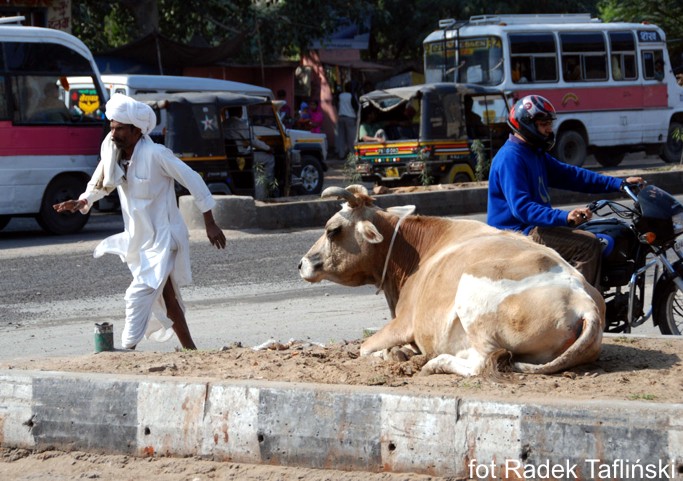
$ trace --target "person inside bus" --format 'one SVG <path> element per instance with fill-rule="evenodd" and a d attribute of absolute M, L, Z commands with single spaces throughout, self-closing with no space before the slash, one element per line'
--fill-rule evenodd
<path fill-rule="evenodd" d="M 189 233 L 178 208 L 175 189 L 175 181 L 189 190 L 198 209 L 202 212 L 208 239 L 215 248 L 225 249 L 226 237 L 214 220 L 212 209 L 217 205 L 201 176 L 162 145 L 153 142 L 149 135 L 157 121 L 154 111 L 148 105 L 121 94 L 113 94 L 106 106 L 106 116 L 110 121 L 110 131 L 101 144 L 101 159 L 83 194 L 76 200 L 69 200 L 53 205 L 57 212 L 87 213 L 94 203 L 116 189 L 119 195 L 124 222 L 124 232 L 106 238 L 95 248 L 94 257 L 99 257 L 106 253 L 116 254 L 127 263 L 133 278 L 126 292 L 125 324 L 122 333 L 122 348 L 133 350 L 144 337 L 165 342 L 175 333 L 184 349 L 196 349 L 185 318 L 184 307 L 178 287 L 191 283 Z"/>
<path fill-rule="evenodd" d="M 620 66 L 620 60 L 618 56 L 616 55 L 612 55 L 611 58 L 612 72 L 612 76 L 614 80 L 621 80 L 623 79 L 623 75 Z"/>
<path fill-rule="evenodd" d="M 266 143 L 253 134 L 253 130 L 250 128 L 248 120 L 243 118 L 243 110 L 241 106 L 226 108 L 226 117 L 223 123 L 224 138 L 235 141 L 237 145 L 238 154 L 245 155 L 253 152 L 254 168 L 254 187 L 255 189 L 254 198 L 258 200 L 263 200 L 268 198 L 268 191 L 274 183 L 275 160 L 271 147 Z"/>
<path fill-rule="evenodd" d="M 527 71 L 525 64 L 521 61 L 517 61 L 514 65 L 511 76 L 513 83 L 527 83 L 528 81 L 527 75 L 526 71 Z"/>
<path fill-rule="evenodd" d="M 581 69 L 579 64 L 578 59 L 572 57 L 568 59 L 566 63 L 565 74 L 565 81 L 576 81 L 581 79 Z"/>
<path fill-rule="evenodd" d="M 655 61 L 654 66 L 654 78 L 659 81 L 663 81 L 664 79 L 664 63 L 663 59 L 659 58 Z"/>
<path fill-rule="evenodd" d="M 582 273 L 588 282 L 597 287 L 599 283 L 599 272 L 602 249 L 600 241 L 590 232 L 574 228 L 590 219 L 593 213 L 585 206 L 568 211 L 552 207 L 549 192 L 553 188 L 588 193 L 618 192 L 625 183 L 645 183 L 641 177 L 628 177 L 625 181 L 561 162 L 548 153 L 554 144 L 553 123 L 556 117 L 555 109 L 547 99 L 538 95 L 528 95 L 517 102 L 510 111 L 508 121 L 513 133 L 493 159 L 489 176 L 487 223 L 499 229 L 515 231 L 528 235 L 536 242 L 555 249 L 561 256 Z"/>
<path fill-rule="evenodd" d="M 43 94 L 36 107 L 35 111 L 31 117 L 32 121 L 55 123 L 63 123 L 71 121 L 71 115 L 63 100 L 59 98 L 59 86 L 54 82 L 48 82 L 44 85 Z"/>

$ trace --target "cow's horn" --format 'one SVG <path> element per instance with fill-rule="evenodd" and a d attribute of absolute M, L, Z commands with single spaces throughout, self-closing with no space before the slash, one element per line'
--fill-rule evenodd
<path fill-rule="evenodd" d="M 342 198 L 348 202 L 351 206 L 355 206 L 357 203 L 357 199 L 353 193 L 341 187 L 336 186 L 332 186 L 325 189 L 321 194 L 321 198 L 328 198 L 333 197 Z"/>

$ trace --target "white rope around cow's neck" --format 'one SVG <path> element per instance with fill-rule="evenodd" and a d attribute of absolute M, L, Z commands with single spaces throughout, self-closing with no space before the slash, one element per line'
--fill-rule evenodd
<path fill-rule="evenodd" d="M 396 239 L 400 226 L 404 219 L 415 211 L 415 207 L 416 206 L 412 205 L 391 208 L 395 211 L 401 212 L 400 218 L 398 220 L 393 233 L 388 250 L 385 260 L 382 276 L 376 292 L 376 295 L 382 291 L 383 282 L 384 282 L 395 239 Z"/>

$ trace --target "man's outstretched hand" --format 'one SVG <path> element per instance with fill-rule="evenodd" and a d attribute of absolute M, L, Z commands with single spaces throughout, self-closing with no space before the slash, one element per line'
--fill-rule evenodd
<path fill-rule="evenodd" d="M 69 212 L 73 213 L 78 211 L 83 208 L 87 205 L 87 201 L 83 199 L 79 200 L 70 200 L 59 203 L 53 205 L 54 210 L 59 213 L 64 212 Z"/>

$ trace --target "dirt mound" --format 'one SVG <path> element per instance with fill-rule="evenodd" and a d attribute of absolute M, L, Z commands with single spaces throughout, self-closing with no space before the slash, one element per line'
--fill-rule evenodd
<path fill-rule="evenodd" d="M 680 394 L 683 390 L 683 364 L 680 357 L 683 338 L 643 338 L 622 336 L 606 338 L 600 358 L 597 362 L 555 375 L 509 375 L 509 382 L 495 382 L 478 377 L 464 378 L 454 375 L 420 376 L 419 371 L 425 361 L 424 356 L 415 356 L 407 360 L 382 360 L 376 357 L 359 357 L 360 341 L 338 343 L 325 346 L 301 342 L 279 343 L 274 341 L 266 343 L 258 349 L 233 345 L 214 351 L 190 351 L 167 353 L 123 351 L 106 352 L 78 357 L 23 360 L 0 364 L 0 368 L 37 370 L 210 378 L 216 380 L 247 379 L 349 385 L 379 386 L 425 394 L 443 394 L 513 401 L 532 398 L 539 400 L 552 398 L 637 400 L 656 402 L 680 402 Z"/>

